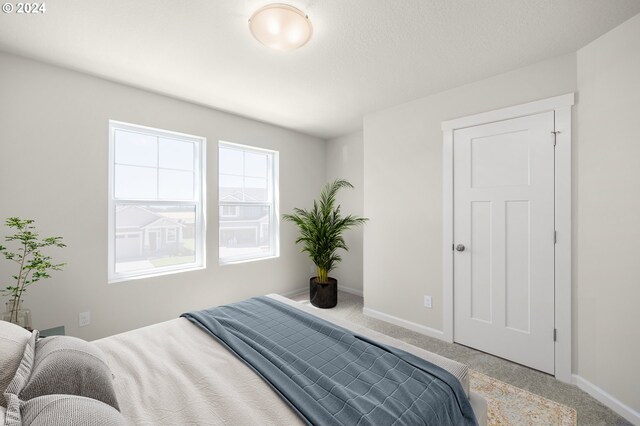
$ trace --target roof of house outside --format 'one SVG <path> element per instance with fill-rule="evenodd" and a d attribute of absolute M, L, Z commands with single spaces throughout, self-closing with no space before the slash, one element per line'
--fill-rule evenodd
<path fill-rule="evenodd" d="M 169 224 L 175 226 L 184 226 L 180 221 L 167 215 L 168 212 L 157 213 L 143 207 L 135 205 L 119 206 L 116 211 L 116 229 L 129 228 L 134 228 L 139 229 L 144 228 L 163 220 Z"/>

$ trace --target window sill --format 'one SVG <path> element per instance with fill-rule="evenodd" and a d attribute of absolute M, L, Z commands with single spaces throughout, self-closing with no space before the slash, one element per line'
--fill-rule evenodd
<path fill-rule="evenodd" d="M 240 264 L 259 261 L 279 258 L 279 254 L 277 255 L 271 255 L 260 257 L 256 257 L 244 259 L 226 260 L 220 260 L 219 258 L 219 265 L 222 266 Z"/>
<path fill-rule="evenodd" d="M 174 269 L 154 272 L 152 273 L 131 276 L 119 277 L 115 277 L 109 278 L 108 283 L 111 284 L 141 279 L 151 278 L 180 273 L 201 270 L 206 269 L 206 265 L 195 266 L 186 268 Z"/>

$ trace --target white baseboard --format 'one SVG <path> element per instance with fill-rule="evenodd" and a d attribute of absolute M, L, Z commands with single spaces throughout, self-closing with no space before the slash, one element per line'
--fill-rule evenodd
<path fill-rule="evenodd" d="M 288 297 L 295 296 L 304 292 L 308 292 L 309 290 L 308 286 L 297 289 L 292 290 L 285 292 L 277 293 L 284 297 Z M 362 297 L 363 295 L 363 291 L 359 289 L 356 289 L 344 286 L 338 285 L 338 291 L 343 291 L 343 292 L 355 295 Z"/>
<path fill-rule="evenodd" d="M 304 287 L 288 291 L 279 293 L 278 294 L 284 297 L 290 298 L 289 297 L 298 295 L 306 291 L 308 292 L 308 286 L 306 287 Z"/>
<path fill-rule="evenodd" d="M 609 408 L 636 426 L 640 426 L 640 412 L 636 411 L 620 401 L 604 390 L 578 375 L 574 374 L 572 377 L 573 383 L 578 387 Z"/>
<path fill-rule="evenodd" d="M 284 297 L 289 297 L 298 295 L 305 292 L 309 291 L 308 285 L 307 287 L 305 287 L 288 291 L 279 293 L 278 294 Z M 338 291 L 340 291 L 362 297 L 363 295 L 362 290 L 352 288 L 338 285 Z"/>
<path fill-rule="evenodd" d="M 347 293 L 363 297 L 363 293 L 362 289 L 356 289 L 349 287 L 343 286 L 339 284 L 338 285 L 338 291 L 342 291 Z"/>
<path fill-rule="evenodd" d="M 444 341 L 444 335 L 442 331 L 409 321 L 390 315 L 365 307 L 363 310 L 363 314 L 404 328 L 423 334 L 427 336 L 439 339 Z"/>

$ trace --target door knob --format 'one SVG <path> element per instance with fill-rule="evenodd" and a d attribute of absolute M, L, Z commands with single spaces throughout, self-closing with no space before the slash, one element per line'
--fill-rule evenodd
<path fill-rule="evenodd" d="M 465 246 L 462 244 L 458 244 L 455 248 L 457 251 L 462 252 L 465 250 Z"/>

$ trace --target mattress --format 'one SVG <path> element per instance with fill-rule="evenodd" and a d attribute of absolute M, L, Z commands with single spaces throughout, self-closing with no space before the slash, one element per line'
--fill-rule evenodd
<path fill-rule="evenodd" d="M 95 341 L 94 343 L 103 350 L 114 376 L 114 385 L 122 414 L 134 425 L 243 425 L 250 424 L 273 425 L 295 425 L 304 423 L 290 406 L 262 379 L 249 367 L 204 331 L 185 318 L 179 318 Z M 468 368 L 461 364 L 360 326 L 327 316 L 324 312 L 298 303 L 277 295 L 268 295 L 272 298 L 330 321 L 338 325 L 426 359 L 448 370 L 461 382 L 468 394 Z M 479 422 L 483 425 L 486 418 L 486 404 L 475 395 L 471 395 L 471 402 Z"/>
<path fill-rule="evenodd" d="M 121 412 L 132 425 L 295 425 L 304 424 L 298 416 L 260 377 L 209 335 L 185 318 L 178 318 L 169 321 L 102 339 L 94 342 L 104 353 L 114 376 L 114 386 Z"/>

